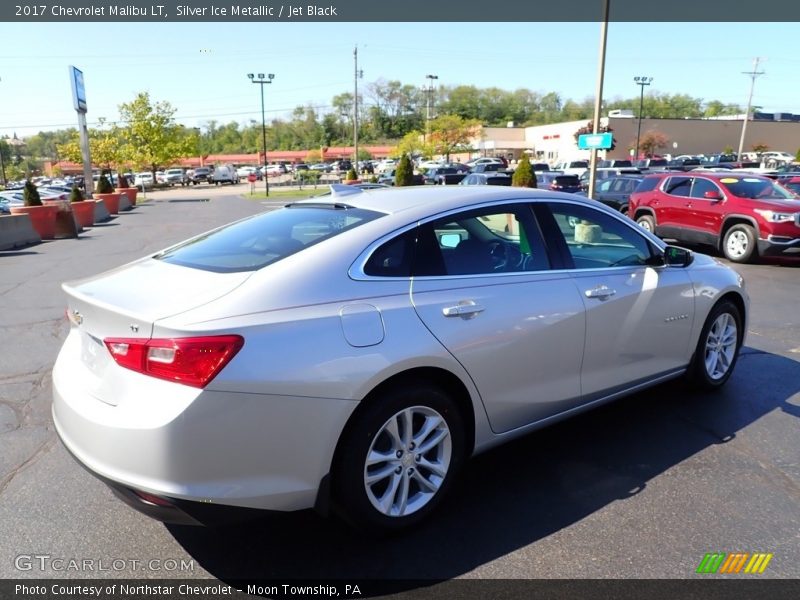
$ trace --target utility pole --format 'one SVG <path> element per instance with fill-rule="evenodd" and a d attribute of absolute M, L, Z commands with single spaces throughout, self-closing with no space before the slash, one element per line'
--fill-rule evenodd
<path fill-rule="evenodd" d="M 354 48 L 354 103 L 353 107 L 354 113 L 354 156 L 353 167 L 358 179 L 360 171 L 358 164 L 358 80 L 363 77 L 363 70 L 359 70 L 358 65 L 358 50 L 357 45 Z"/>
<path fill-rule="evenodd" d="M 592 128 L 594 135 L 598 133 L 600 124 L 604 78 L 608 24 L 609 0 L 604 0 L 603 4 L 600 43 L 598 59 L 598 67 L 593 119 Z M 591 148 L 590 153 L 589 178 L 589 185 L 587 193 L 588 198 L 592 198 L 595 190 L 597 159 L 597 148 Z"/>
<path fill-rule="evenodd" d="M 746 132 L 747 123 L 750 117 L 750 112 L 752 105 L 752 100 L 754 92 L 754 88 L 756 77 L 765 73 L 764 71 L 758 71 L 759 62 L 763 59 L 756 57 L 753 62 L 753 70 L 750 72 L 741 72 L 751 77 L 751 84 L 746 112 L 743 123 L 741 135 L 738 148 L 737 159 L 740 162 L 743 149 Z"/>
<path fill-rule="evenodd" d="M 260 84 L 261 98 L 262 128 L 262 138 L 264 157 L 264 161 L 263 176 L 265 184 L 265 193 L 268 198 L 269 196 L 269 185 L 267 169 L 267 154 L 266 137 L 265 114 L 264 91 L 264 85 L 271 84 L 275 76 L 274 74 L 265 75 L 264 73 L 258 73 L 257 79 L 253 73 L 248 73 L 247 76 L 253 84 Z"/>
<path fill-rule="evenodd" d="M 426 89 L 427 94 L 426 111 L 426 123 L 424 141 L 427 145 L 430 135 L 431 103 L 432 103 L 433 87 L 433 81 L 438 79 L 438 75 L 429 74 L 425 76 L 429 83 Z"/>
<path fill-rule="evenodd" d="M 639 151 L 641 128 L 643 108 L 643 103 L 644 87 L 650 85 L 653 79 L 652 77 L 642 76 L 636 76 L 634 79 L 635 83 L 641 87 L 637 133 L 634 159 L 639 160 Z"/>

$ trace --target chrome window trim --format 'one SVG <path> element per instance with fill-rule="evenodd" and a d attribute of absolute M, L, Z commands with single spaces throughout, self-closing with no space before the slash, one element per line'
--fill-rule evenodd
<path fill-rule="evenodd" d="M 348 270 L 348 277 L 356 281 L 400 281 L 450 279 L 468 279 L 529 276 L 543 273 L 554 274 L 605 272 L 620 272 L 631 269 L 652 268 L 662 268 L 662 266 L 628 265 L 613 267 L 605 267 L 558 269 L 496 273 L 425 276 L 402 276 L 398 277 L 367 275 L 364 271 L 366 264 L 374 251 L 390 240 L 406 233 L 412 229 L 447 216 L 488 207 L 518 204 L 549 203 L 559 203 L 588 208 L 610 216 L 626 226 L 635 234 L 643 237 L 663 252 L 667 245 L 663 240 L 639 227 L 634 221 L 600 203 L 596 206 L 566 198 L 546 198 L 534 196 L 529 198 L 517 198 L 489 201 L 445 211 L 399 228 L 381 237 L 367 246 L 353 262 Z"/>

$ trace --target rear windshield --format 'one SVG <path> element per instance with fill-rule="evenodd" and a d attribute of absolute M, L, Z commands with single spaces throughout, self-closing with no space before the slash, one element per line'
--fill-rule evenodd
<path fill-rule="evenodd" d="M 153 257 L 168 263 L 215 272 L 231 272 L 254 271 L 381 216 L 381 213 L 334 204 L 314 205 L 295 205 L 269 212 L 234 223 L 183 243 Z"/>

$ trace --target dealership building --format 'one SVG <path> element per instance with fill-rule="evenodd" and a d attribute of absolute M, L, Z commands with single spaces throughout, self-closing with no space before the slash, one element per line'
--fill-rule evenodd
<path fill-rule="evenodd" d="M 577 131 L 587 126 L 587 120 L 528 127 L 483 127 L 479 136 L 472 140 L 473 155 L 500 156 L 516 160 L 525 152 L 532 160 L 553 163 L 563 160 L 589 158 L 589 150 L 579 150 L 575 136 Z M 661 155 L 702 154 L 707 155 L 721 152 L 726 148 L 738 149 L 743 123 L 743 114 L 735 117 L 695 119 L 665 119 L 643 118 L 641 122 L 641 138 L 649 132 L 657 132 L 664 135 L 668 142 L 656 151 Z M 800 116 L 786 113 L 756 113 L 747 124 L 744 151 L 751 151 L 754 145 L 766 146 L 768 150 L 789 152 L 795 154 L 800 147 Z M 630 114 L 601 117 L 601 127 L 610 127 L 616 143 L 614 150 L 599 151 L 599 157 L 611 159 L 631 158 L 636 143 L 639 119 Z"/>

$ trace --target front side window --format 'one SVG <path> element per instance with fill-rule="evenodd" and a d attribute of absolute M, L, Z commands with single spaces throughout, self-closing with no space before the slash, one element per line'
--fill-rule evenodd
<path fill-rule="evenodd" d="M 173 264 L 215 272 L 236 272 L 257 270 L 311 246 L 338 235 L 384 215 L 382 213 L 332 204 L 326 205 L 308 205 L 296 204 L 286 208 L 266 213 L 237 222 L 190 240 L 154 256 L 158 260 Z"/>
<path fill-rule="evenodd" d="M 491 207 L 467 211 L 446 217 L 423 225 L 419 228 L 415 251 L 413 271 L 414 276 L 452 276 L 523 272 L 549 269 L 549 260 L 528 204 L 514 204 L 501 207 Z"/>
<path fill-rule="evenodd" d="M 585 206 L 562 203 L 549 203 L 550 210 L 576 269 L 589 269 L 628 266 L 648 265 L 652 257 L 652 250 L 648 240 L 632 228 L 607 214 Z"/>
<path fill-rule="evenodd" d="M 721 195 L 721 191 L 719 189 L 712 181 L 701 178 L 695 178 L 691 190 L 691 197 L 696 198 L 705 198 L 705 194 L 708 192 L 713 192 Z"/>

